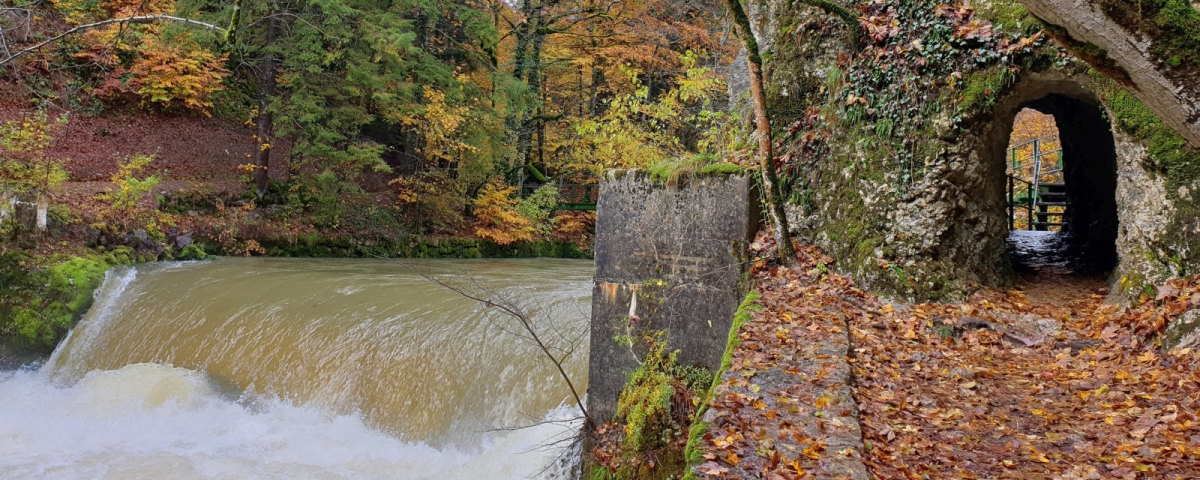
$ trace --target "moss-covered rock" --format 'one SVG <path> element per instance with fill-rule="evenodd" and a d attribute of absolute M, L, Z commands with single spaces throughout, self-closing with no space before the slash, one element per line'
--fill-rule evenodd
<path fill-rule="evenodd" d="M 12 252 L 0 256 L 0 322 L 0 338 L 20 345 L 50 350 L 64 337 L 66 333 L 92 304 L 94 292 L 104 280 L 106 271 L 112 266 L 132 263 L 131 249 L 119 248 L 108 253 L 83 256 L 69 256 L 46 259 L 37 259 L 24 254 Z"/>
<path fill-rule="evenodd" d="M 792 223 L 801 237 L 815 243 L 837 259 L 837 267 L 877 292 L 913 299 L 950 299 L 965 296 L 981 286 L 1007 286 L 1013 277 L 1006 253 L 1007 219 L 1004 210 L 1004 151 L 1016 112 L 1033 103 L 1061 97 L 1066 104 L 1099 109 L 1117 125 L 1118 151 L 1126 144 L 1144 144 L 1151 161 L 1143 167 L 1145 175 L 1122 175 L 1124 192 L 1134 192 L 1148 182 L 1165 181 L 1173 216 L 1151 236 L 1122 235 L 1122 256 L 1137 249 L 1156 252 L 1156 258 L 1182 261 L 1122 262 L 1120 269 L 1159 280 L 1164 272 L 1196 261 L 1187 257 L 1198 246 L 1192 201 L 1200 161 L 1182 138 L 1128 92 L 1128 78 L 1102 48 L 1072 39 L 1063 29 L 1044 24 L 1017 0 L 972 1 L 974 7 L 952 8 L 937 0 L 871 2 L 862 13 L 867 30 L 863 49 L 849 52 L 845 44 L 811 46 L 801 54 L 770 56 L 768 70 L 775 72 L 824 72 L 824 81 L 800 98 L 775 99 L 777 136 L 782 139 L 783 181 L 792 202 Z M 781 50 L 802 48 L 805 23 L 786 18 L 759 21 L 768 38 L 798 37 L 792 46 L 777 46 Z M 796 79 L 785 74 L 769 79 L 779 91 L 797 88 Z M 1119 205 L 1120 215 L 1136 215 L 1150 207 Z M 785 2 L 768 1 L 760 12 L 786 11 Z M 1120 201 L 1148 203 L 1157 200 L 1128 193 Z M 1121 159 L 1121 165 L 1139 162 L 1131 153 Z"/>

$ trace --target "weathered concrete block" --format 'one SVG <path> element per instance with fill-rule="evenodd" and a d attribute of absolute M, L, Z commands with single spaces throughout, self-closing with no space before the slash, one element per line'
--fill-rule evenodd
<path fill-rule="evenodd" d="M 589 373 L 588 410 L 597 421 L 607 421 L 614 416 L 619 392 L 642 354 L 616 339 L 620 337 L 636 337 L 645 329 L 666 331 L 671 348 L 680 350 L 680 363 L 704 366 L 715 372 L 720 362 L 733 316 L 744 293 L 747 247 L 758 228 L 760 213 L 753 180 L 746 176 L 708 176 L 692 179 L 679 186 L 668 187 L 650 179 L 648 174 L 634 170 L 611 172 L 603 179 L 597 212 L 594 291 L 593 295 Z"/>

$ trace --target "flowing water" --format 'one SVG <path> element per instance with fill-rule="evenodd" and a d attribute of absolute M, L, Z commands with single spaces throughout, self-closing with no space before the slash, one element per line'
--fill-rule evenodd
<path fill-rule="evenodd" d="M 364 260 L 228 259 L 205 262 L 149 265 L 111 270 L 92 309 L 42 367 L 0 373 L 0 478 L 173 478 L 415 478 L 527 478 L 560 474 L 561 441 L 580 427 L 570 392 L 540 350 L 516 333 L 520 325 L 425 279 L 397 261 Z M 586 334 L 592 270 L 591 262 L 552 260 L 437 260 L 408 262 L 417 269 L 475 292 L 521 300 L 535 316 L 542 336 L 556 348 L 577 347 L 564 365 L 581 390 L 586 387 Z"/>

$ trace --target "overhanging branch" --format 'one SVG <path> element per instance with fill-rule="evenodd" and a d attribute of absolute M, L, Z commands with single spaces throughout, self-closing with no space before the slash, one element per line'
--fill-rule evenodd
<path fill-rule="evenodd" d="M 227 32 L 223 28 L 210 24 L 190 19 L 168 15 L 157 14 L 110 19 L 74 27 L 58 35 L 32 46 L 16 52 L 0 60 L 0 66 L 5 65 L 22 56 L 39 50 L 68 36 L 88 30 L 112 24 L 148 24 L 163 21 L 180 23 L 219 32 Z"/>

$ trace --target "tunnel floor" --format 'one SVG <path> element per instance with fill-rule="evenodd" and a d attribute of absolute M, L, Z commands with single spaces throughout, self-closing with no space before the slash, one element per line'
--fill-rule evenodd
<path fill-rule="evenodd" d="M 1091 276 L 1107 274 L 1111 269 L 1114 262 L 1105 255 L 1097 255 L 1095 249 L 1091 248 L 1084 242 L 1073 239 L 1064 232 L 1012 230 L 1007 239 L 1008 252 L 1015 271 L 1020 274 L 1084 275 Z"/>

